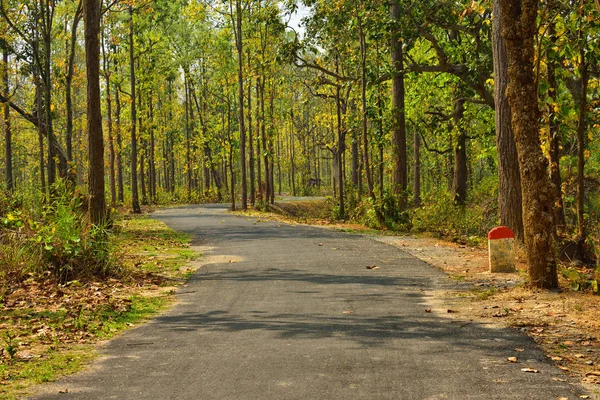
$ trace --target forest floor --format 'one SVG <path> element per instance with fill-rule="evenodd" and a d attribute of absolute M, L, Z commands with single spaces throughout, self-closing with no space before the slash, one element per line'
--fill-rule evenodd
<path fill-rule="evenodd" d="M 560 289 L 556 291 L 545 291 L 533 289 L 527 286 L 527 266 L 520 248 L 517 252 L 517 272 L 508 274 L 489 273 L 488 248 L 467 246 L 424 235 L 405 235 L 373 230 L 359 224 L 332 223 L 321 217 L 323 202 L 302 202 L 296 203 L 288 201 L 284 203 L 276 203 L 275 212 L 249 212 L 252 216 L 292 223 L 299 223 L 366 235 L 373 239 L 393 245 L 443 271 L 447 274 L 449 282 L 432 291 L 435 299 L 425 312 L 443 311 L 456 318 L 475 323 L 482 322 L 518 329 L 529 336 L 540 346 L 551 362 L 568 376 L 580 378 L 589 391 L 600 399 L 600 320 L 597 315 L 600 308 L 600 297 L 591 293 L 573 290 L 569 281 L 560 276 Z M 519 362 L 518 358 L 508 361 Z"/>
<path fill-rule="evenodd" d="M 107 279 L 93 279 L 59 284 L 49 274 L 41 277 L 32 276 L 25 281 L 10 288 L 7 295 L 0 298 L 0 358 L 0 399 L 21 398 L 32 385 L 55 380 L 59 377 L 79 370 L 97 356 L 96 345 L 146 320 L 167 307 L 174 299 L 174 289 L 185 282 L 187 277 L 200 266 L 198 249 L 190 245 L 190 237 L 167 228 L 165 224 L 145 216 L 125 216 L 116 223 L 114 245 L 117 249 L 117 261 L 123 272 L 118 276 Z"/>

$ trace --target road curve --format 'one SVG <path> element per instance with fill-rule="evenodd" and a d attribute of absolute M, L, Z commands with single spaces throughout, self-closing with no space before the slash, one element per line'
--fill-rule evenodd
<path fill-rule="evenodd" d="M 156 212 L 155 216 L 173 228 L 193 235 L 195 243 L 206 247 L 206 258 L 218 261 L 204 266 L 178 294 L 178 302 L 170 311 L 108 343 L 102 350 L 103 357 L 87 371 L 62 380 L 35 398 L 44 399 L 349 399 L 577 399 L 584 390 L 576 384 L 564 381 L 566 377 L 548 362 L 531 340 L 515 331 L 458 322 L 444 314 L 426 313 L 428 292 L 444 280 L 441 272 L 394 247 L 365 238 L 324 229 L 267 222 L 228 214 L 223 206 L 188 206 Z M 509 363 L 506 358 L 515 355 L 515 348 L 525 349 L 519 356 L 520 363 Z M 537 369 L 539 373 L 521 372 L 526 367 Z M 374 265 L 380 267 L 371 271 L 365 267 Z"/>

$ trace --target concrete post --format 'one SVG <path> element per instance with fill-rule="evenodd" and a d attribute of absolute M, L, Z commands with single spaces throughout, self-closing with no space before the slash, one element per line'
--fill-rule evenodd
<path fill-rule="evenodd" d="M 511 229 L 507 227 L 501 226 L 490 231 L 488 235 L 490 272 L 495 273 L 511 273 L 516 271 L 516 262 L 514 244 L 515 236 Z"/>

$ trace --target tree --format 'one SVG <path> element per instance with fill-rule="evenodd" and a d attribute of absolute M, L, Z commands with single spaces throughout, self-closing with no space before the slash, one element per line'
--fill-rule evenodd
<path fill-rule="evenodd" d="M 13 192 L 14 188 L 13 165 L 12 144 L 12 135 L 10 113 L 10 107 L 8 103 L 5 103 L 3 109 L 3 116 L 5 139 L 5 170 L 6 188 L 8 192 Z M 2 50 L 3 58 L 2 72 L 3 82 L 3 91 L 6 98 L 10 98 L 9 87 L 9 58 L 8 45 L 5 43 Z"/>
<path fill-rule="evenodd" d="M 553 238 L 553 214 L 554 194 L 547 172 L 548 163 L 541 150 L 539 132 L 539 112 L 537 91 L 533 69 L 534 51 L 534 39 L 538 6 L 538 0 L 504 0 L 500 3 L 502 35 L 506 42 L 509 82 L 507 86 L 507 95 L 512 114 L 511 119 L 519 161 L 522 188 L 524 233 L 529 269 L 530 284 L 535 287 L 546 288 L 555 288 L 558 284 L 557 269 L 555 255 L 555 244 Z"/>
<path fill-rule="evenodd" d="M 132 208 L 134 213 L 141 213 L 141 209 L 139 200 L 137 164 L 138 164 L 137 133 L 137 119 L 136 96 L 136 75 L 135 68 L 134 45 L 134 16 L 133 7 L 129 5 L 129 56 L 131 99 L 131 179 L 132 201 Z"/>
<path fill-rule="evenodd" d="M 520 241 L 524 241 L 523 228 L 521 182 L 518 159 L 511 122 L 511 112 L 506 95 L 506 88 L 508 84 L 508 64 L 505 43 L 501 35 L 502 30 L 501 24 L 499 0 L 495 0 L 493 16 L 493 49 L 494 71 L 494 92 L 496 131 L 498 162 L 499 190 L 499 208 L 500 224 L 510 227 Z"/>
<path fill-rule="evenodd" d="M 400 209 L 406 208 L 407 172 L 406 126 L 405 109 L 405 93 L 404 70 L 403 42 L 400 36 L 398 24 L 400 23 L 401 11 L 399 0 L 393 0 L 390 4 L 390 14 L 395 24 L 392 32 L 391 49 L 393 72 L 392 106 L 393 110 L 393 137 L 394 171 L 393 177 L 394 187 L 394 193 L 400 196 Z"/>
<path fill-rule="evenodd" d="M 101 9 L 102 0 L 84 0 L 84 9 L 85 41 L 87 77 L 87 126 L 89 145 L 88 149 L 89 153 L 88 185 L 89 189 L 89 207 L 90 221 L 94 224 L 101 224 L 105 219 L 106 210 L 105 203 L 104 154 L 101 106 L 100 83 L 100 31 Z"/>

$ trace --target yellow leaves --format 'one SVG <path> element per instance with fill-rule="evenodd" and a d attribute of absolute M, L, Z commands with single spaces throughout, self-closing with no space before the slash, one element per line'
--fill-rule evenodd
<path fill-rule="evenodd" d="M 486 80 L 486 84 L 487 84 L 493 87 L 495 83 L 494 79 L 492 78 L 488 78 L 490 79 Z"/>

